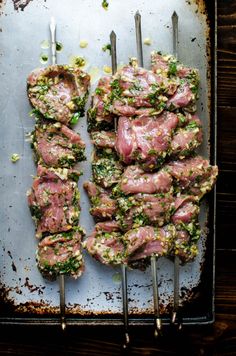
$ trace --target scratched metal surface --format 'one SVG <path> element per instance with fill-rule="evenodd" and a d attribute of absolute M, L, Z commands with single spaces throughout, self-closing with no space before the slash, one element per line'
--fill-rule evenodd
<path fill-rule="evenodd" d="M 29 142 L 25 135 L 33 129 L 34 121 L 29 116 L 30 107 L 26 94 L 26 77 L 31 70 L 41 65 L 39 60 L 42 53 L 50 54 L 50 50 L 41 48 L 41 41 L 50 39 L 48 26 L 51 15 L 55 17 L 57 24 L 57 40 L 63 44 L 63 49 L 58 55 L 58 63 L 68 63 L 72 55 L 83 55 L 87 61 L 86 69 L 92 74 L 93 88 L 103 71 L 103 65 L 110 65 L 110 55 L 102 51 L 102 46 L 108 43 L 111 30 L 116 31 L 118 38 L 117 51 L 118 63 L 126 63 L 129 57 L 136 55 L 136 47 L 134 27 L 134 15 L 137 9 L 142 15 L 143 38 L 150 37 L 152 41 L 152 46 L 144 46 L 144 62 L 146 67 L 150 66 L 150 51 L 156 49 L 166 52 L 172 52 L 172 40 L 171 17 L 174 9 L 179 14 L 179 59 L 187 65 L 196 67 L 200 70 L 201 86 L 198 112 L 204 126 L 204 142 L 200 151 L 205 157 L 209 155 L 209 117 L 208 99 L 210 94 L 207 79 L 208 60 L 207 53 L 207 40 L 208 28 L 206 15 L 193 3 L 182 0 L 154 1 L 150 8 L 150 1 L 130 0 L 110 1 L 108 12 L 102 8 L 100 0 L 62 0 L 58 2 L 51 0 L 30 1 L 23 11 L 16 11 L 11 0 L 2 5 L 0 20 L 0 63 L 1 67 L 0 76 L 1 127 L 0 184 L 1 205 L 0 224 L 1 237 L 0 248 L 0 280 L 5 299 L 14 305 L 15 310 L 27 315 L 59 313 L 59 292 L 58 283 L 45 281 L 38 271 L 35 262 L 35 251 L 37 244 L 34 234 L 34 224 L 30 215 L 26 200 L 26 192 L 32 184 L 32 176 L 36 171 Z M 103 266 L 85 254 L 86 271 L 78 280 L 66 279 L 66 297 L 67 311 L 76 315 L 76 320 L 81 321 L 80 315 L 100 315 L 104 314 L 119 315 L 122 309 L 121 288 L 119 277 L 119 270 Z M 153 306 L 150 268 L 143 272 L 135 270 L 128 273 L 129 310 L 133 315 L 151 314 Z M 85 172 L 79 182 L 82 209 L 80 222 L 88 234 L 92 231 L 94 223 L 88 212 L 89 202 L 82 188 L 83 182 L 91 177 L 91 163 L 90 158 L 92 149 L 86 129 L 86 119 L 82 118 L 75 129 L 79 131 L 87 144 L 86 152 L 88 160 L 78 166 Z M 206 238 L 203 233 L 199 246 L 200 254 L 194 261 L 180 268 L 180 286 L 183 292 L 181 302 L 188 299 L 192 289 L 199 284 L 201 277 L 201 267 L 204 256 Z M 158 260 L 159 289 L 161 302 L 165 309 L 172 300 L 173 290 L 173 263 L 165 258 Z M 205 227 L 207 206 L 203 204 L 201 216 L 201 225 Z M 21 158 L 14 165 L 10 160 L 12 153 L 18 153 Z M 81 49 L 78 42 L 85 38 L 88 42 L 87 49 Z"/>

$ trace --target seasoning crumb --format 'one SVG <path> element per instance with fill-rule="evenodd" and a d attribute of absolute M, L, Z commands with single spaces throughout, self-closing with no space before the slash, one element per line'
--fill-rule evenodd
<path fill-rule="evenodd" d="M 43 40 L 40 45 L 41 45 L 41 48 L 44 49 L 48 49 L 50 46 L 49 41 L 47 40 Z"/>
<path fill-rule="evenodd" d="M 112 73 L 112 68 L 109 66 L 105 65 L 104 67 L 103 65 L 103 71 L 108 74 Z"/>
<path fill-rule="evenodd" d="M 144 44 L 147 45 L 151 45 L 152 44 L 152 40 L 149 38 L 145 38 L 144 40 Z"/>
<path fill-rule="evenodd" d="M 19 154 L 15 153 L 13 155 L 12 153 L 11 159 L 10 159 L 12 163 L 16 163 L 20 158 Z"/>
<path fill-rule="evenodd" d="M 109 10 L 108 9 L 109 4 L 107 0 L 103 0 L 102 2 L 102 6 L 105 10 Z"/>
<path fill-rule="evenodd" d="M 79 46 L 80 44 L 80 48 L 86 48 L 88 45 L 88 41 L 84 40 L 81 40 Z"/>

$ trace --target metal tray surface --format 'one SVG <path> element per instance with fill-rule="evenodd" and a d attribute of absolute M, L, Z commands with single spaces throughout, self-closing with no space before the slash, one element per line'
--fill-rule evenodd
<path fill-rule="evenodd" d="M 111 66 L 109 52 L 103 52 L 102 47 L 109 42 L 109 35 L 112 29 L 116 32 L 118 39 L 117 48 L 118 64 L 127 63 L 130 56 L 136 56 L 136 46 L 134 24 L 134 15 L 137 10 L 141 12 L 143 38 L 148 37 L 152 40 L 151 46 L 143 46 L 145 67 L 150 67 L 150 51 L 156 49 L 167 53 L 172 51 L 172 36 L 171 15 L 175 9 L 179 17 L 179 60 L 187 65 L 199 68 L 201 79 L 200 98 L 198 102 L 198 112 L 204 127 L 204 141 L 199 152 L 206 157 L 210 156 L 211 95 L 209 34 L 214 22 L 210 22 L 203 1 L 170 0 L 166 2 L 159 0 L 152 2 L 140 0 L 130 0 L 110 1 L 108 11 L 103 10 L 100 0 L 62 0 L 58 2 L 52 0 L 22 1 L 22 7 L 17 9 L 17 2 L 8 0 L 2 5 L 0 19 L 1 35 L 0 56 L 1 71 L 0 90 L 1 113 L 0 168 L 0 192 L 1 196 L 0 219 L 1 240 L 0 245 L 0 269 L 1 295 L 0 322 L 38 322 L 58 323 L 59 305 L 59 286 L 57 281 L 50 282 L 42 278 L 35 264 L 35 253 L 37 242 L 34 236 L 35 228 L 27 205 L 26 194 L 32 183 L 32 177 L 36 171 L 27 135 L 34 128 L 34 120 L 28 116 L 31 108 L 28 102 L 26 92 L 26 79 L 29 72 L 36 67 L 42 66 L 39 59 L 42 53 L 48 54 L 50 63 L 50 48 L 42 48 L 42 41 L 49 40 L 49 23 L 51 15 L 55 17 L 57 25 L 57 40 L 63 44 L 63 49 L 58 54 L 58 63 L 68 63 L 74 55 L 80 55 L 86 58 L 86 69 L 92 76 L 92 90 L 100 77 L 104 74 L 103 65 Z M 68 323 L 120 323 L 122 309 L 121 284 L 119 268 L 110 268 L 97 262 L 85 253 L 85 263 L 86 269 L 82 277 L 77 280 L 66 278 L 66 312 L 70 318 Z M 205 200 L 202 205 L 200 220 L 203 232 L 199 244 L 199 255 L 194 261 L 180 267 L 181 304 L 189 300 L 192 305 L 200 300 L 198 308 L 187 309 L 184 319 L 184 323 L 207 322 L 212 321 L 213 257 L 214 237 L 208 219 L 209 204 Z M 128 271 L 129 311 L 132 323 L 149 323 L 152 319 L 153 303 L 150 267 L 145 272 L 134 270 Z M 82 118 L 74 130 L 80 132 L 87 145 L 86 150 L 87 160 L 78 166 L 84 173 L 79 182 L 82 209 L 80 223 L 89 235 L 94 225 L 92 217 L 88 213 L 90 205 L 82 186 L 83 182 L 91 177 L 91 158 L 92 148 L 86 126 L 86 118 Z M 159 286 L 160 300 L 163 311 L 167 311 L 173 300 L 173 281 L 174 263 L 166 258 L 159 258 L 158 263 Z M 14 164 L 9 159 L 14 152 L 20 154 L 20 160 Z M 82 50 L 78 44 L 82 38 L 88 41 L 88 47 Z M 205 252 L 210 257 L 205 268 Z M 208 303 L 204 308 L 202 301 L 206 296 Z M 208 284 L 210 291 L 200 286 Z"/>

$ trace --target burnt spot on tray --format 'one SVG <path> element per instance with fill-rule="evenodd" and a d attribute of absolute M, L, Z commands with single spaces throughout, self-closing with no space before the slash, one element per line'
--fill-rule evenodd
<path fill-rule="evenodd" d="M 13 1 L 14 9 L 14 10 L 18 11 L 19 10 L 24 11 L 25 7 L 32 1 L 34 0 L 11 0 Z"/>
<path fill-rule="evenodd" d="M 12 270 L 15 272 L 17 272 L 17 269 L 13 261 L 12 263 L 11 267 L 12 265 Z"/>

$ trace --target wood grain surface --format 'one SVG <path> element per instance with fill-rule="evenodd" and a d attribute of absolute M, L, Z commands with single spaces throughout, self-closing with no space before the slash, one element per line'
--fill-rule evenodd
<path fill-rule="evenodd" d="M 131 355 L 185 355 L 189 356 L 200 355 L 236 355 L 236 208 L 236 0 L 218 0 L 218 162 L 220 173 L 217 188 L 217 242 L 216 265 L 216 320 L 213 326 L 203 327 L 187 327 L 177 334 L 172 328 L 164 328 L 164 337 L 156 342 L 153 337 L 153 329 L 148 327 L 135 327 L 131 329 L 132 347 L 126 354 Z M 122 336 L 122 329 L 115 327 L 74 327 L 68 328 L 67 334 L 63 335 L 59 328 L 37 327 L 5 327 L 0 327 L 0 355 L 92 355 L 118 355 L 122 354 L 120 347 Z"/>

